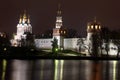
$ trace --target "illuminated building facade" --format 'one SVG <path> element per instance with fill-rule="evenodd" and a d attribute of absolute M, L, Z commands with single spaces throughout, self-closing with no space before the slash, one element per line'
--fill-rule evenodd
<path fill-rule="evenodd" d="M 106 44 L 108 44 L 108 43 L 104 42 L 104 39 L 101 39 L 101 42 L 97 42 L 100 41 L 99 35 L 100 35 L 101 30 L 102 26 L 101 28 L 101 23 L 97 21 L 96 20 L 95 18 L 93 22 L 89 22 L 87 25 L 87 36 L 84 38 L 65 38 L 64 36 L 67 34 L 66 29 L 64 29 L 62 17 L 60 7 L 57 12 L 56 20 L 55 25 L 55 27 L 53 29 L 53 37 L 51 38 L 44 38 L 34 39 L 34 46 L 35 44 L 36 48 L 43 49 L 52 49 L 52 42 L 55 37 L 58 41 L 58 48 L 61 50 L 71 50 L 79 52 L 84 54 L 89 55 L 94 52 L 99 54 L 104 53 L 102 54 L 107 54 L 106 49 Z M 29 15 L 25 14 L 27 13 L 25 11 L 24 14 L 20 16 L 19 22 L 17 26 L 17 32 L 14 36 L 14 40 L 13 38 L 11 41 L 12 46 L 18 47 L 19 45 L 19 47 L 23 46 L 22 44 L 24 39 L 24 41 L 26 40 L 28 35 L 27 33 L 32 34 L 32 27 L 30 23 L 30 19 Z M 112 38 L 111 40 L 110 38 L 108 48 L 109 52 L 108 50 L 109 55 L 116 55 L 118 52 L 118 47 L 114 44 Z M 24 45 L 29 44 L 27 45 L 31 44 L 31 41 L 26 41 Z"/>
<path fill-rule="evenodd" d="M 89 53 L 95 53 L 93 52 L 97 53 L 96 50 L 98 51 L 97 47 L 100 45 L 99 44 L 98 40 L 95 39 L 99 39 L 100 36 L 101 26 L 100 22 L 97 22 L 96 19 L 96 17 L 93 22 L 89 22 L 87 25 L 87 45 L 89 48 Z M 98 44 L 98 45 L 97 45 L 97 44 Z"/>
<path fill-rule="evenodd" d="M 54 37 L 55 38 L 58 40 L 58 47 L 59 49 L 70 50 L 76 51 L 86 55 L 90 55 L 92 53 L 98 53 L 98 55 L 102 53 L 105 54 L 107 54 L 106 49 L 106 44 L 108 43 L 104 42 L 104 39 L 100 39 L 100 34 L 102 27 L 101 23 L 96 20 L 96 19 L 95 17 L 94 21 L 88 23 L 87 26 L 87 36 L 84 38 L 66 38 L 64 37 L 67 33 L 63 26 L 62 20 L 61 11 L 59 11 L 57 12 L 56 23 L 55 28 L 53 28 L 53 38 L 39 39 L 35 39 L 35 44 L 37 48 L 42 49 L 52 49 L 52 48 L 51 44 L 52 46 L 51 40 L 52 42 Z M 111 55 L 117 55 L 118 49 L 116 45 L 111 41 L 113 40 L 110 40 L 109 43 L 108 47 L 109 49 L 108 54 Z M 79 50 L 81 47 L 81 51 Z M 101 41 L 101 42 L 98 41 L 102 40 Z M 80 44 L 77 43 L 80 42 Z"/>
<path fill-rule="evenodd" d="M 53 38 L 56 38 L 58 41 L 58 47 L 59 49 L 63 49 L 64 47 L 64 37 L 66 33 L 65 29 L 63 27 L 63 23 L 61 13 L 62 13 L 60 9 L 60 5 L 59 4 L 59 8 L 57 12 L 56 23 L 55 28 L 53 30 Z"/>
<path fill-rule="evenodd" d="M 32 34 L 32 27 L 30 23 L 30 16 L 26 14 L 26 12 L 25 10 L 23 15 L 20 15 L 19 24 L 18 22 L 17 28 L 17 32 L 14 36 L 14 38 L 15 39 L 11 40 L 12 44 L 12 46 L 21 46 L 22 42 L 21 44 L 22 39 L 25 40 L 27 36 L 26 32 L 27 33 Z"/>

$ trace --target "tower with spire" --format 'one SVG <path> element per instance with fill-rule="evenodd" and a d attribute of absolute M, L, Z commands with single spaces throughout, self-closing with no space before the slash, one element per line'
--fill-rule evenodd
<path fill-rule="evenodd" d="M 58 8 L 56 20 L 56 26 L 55 24 L 56 27 L 54 28 L 61 28 L 63 26 L 62 19 L 62 14 L 61 16 L 62 13 L 60 8 L 60 4 L 59 3 Z"/>
<path fill-rule="evenodd" d="M 62 50 L 63 48 L 64 50 L 64 36 L 66 33 L 65 29 L 63 27 L 62 15 L 61 6 L 62 5 L 58 4 L 58 9 L 56 19 L 55 29 L 54 27 L 53 32 L 53 38 L 56 38 L 58 41 L 58 48 Z"/>

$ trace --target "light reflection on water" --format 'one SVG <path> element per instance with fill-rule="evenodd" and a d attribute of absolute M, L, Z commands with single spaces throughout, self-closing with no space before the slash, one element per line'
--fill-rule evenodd
<path fill-rule="evenodd" d="M 4 61 L 0 61 L 0 80 L 120 80 L 120 61 L 110 60 L 112 61 L 108 61 L 106 60 L 102 61 L 84 60 L 7 60 L 9 61 L 2 60 Z"/>

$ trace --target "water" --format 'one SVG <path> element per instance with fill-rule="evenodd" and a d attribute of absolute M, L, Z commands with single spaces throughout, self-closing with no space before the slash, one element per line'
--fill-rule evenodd
<path fill-rule="evenodd" d="M 1 80 L 120 80 L 120 61 L 110 60 L 112 61 L 101 61 L 83 60 L 7 60 L 9 61 L 4 60 L 0 62 L 0 75 Z"/>

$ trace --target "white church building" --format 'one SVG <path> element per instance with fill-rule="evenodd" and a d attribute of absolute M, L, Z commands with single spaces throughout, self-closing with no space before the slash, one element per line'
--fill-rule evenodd
<path fill-rule="evenodd" d="M 91 53 L 92 53 L 93 47 L 93 37 L 92 39 L 93 34 L 98 33 L 101 31 L 101 27 L 102 27 L 100 23 L 96 21 L 96 18 L 94 21 L 87 24 L 87 36 L 84 38 L 66 38 L 64 37 L 67 33 L 65 29 L 64 29 L 62 17 L 61 12 L 61 10 L 58 10 L 57 13 L 55 25 L 54 30 L 53 28 L 53 38 L 50 38 L 44 39 L 40 38 L 42 39 L 34 39 L 34 43 L 36 47 L 36 48 L 41 49 L 52 49 L 52 42 L 54 37 L 55 38 L 58 40 L 58 48 L 62 50 L 64 49 L 65 50 L 71 50 L 75 51 L 88 55 Z M 17 26 L 17 31 L 15 37 L 14 35 L 14 39 L 11 40 L 12 46 L 19 47 L 17 46 L 21 47 L 21 41 L 22 39 L 26 39 L 26 34 L 23 33 L 27 32 L 32 33 L 32 27 L 30 23 L 30 20 L 29 15 L 26 14 L 26 11 L 24 14 L 20 16 L 19 22 Z M 117 55 L 118 51 L 118 50 L 117 46 L 113 43 L 112 44 L 112 40 L 110 40 L 109 43 L 109 48 L 108 46 L 109 50 L 108 51 L 109 55 Z M 107 54 L 105 46 L 106 44 L 108 44 L 103 42 L 101 47 L 98 46 L 98 53 Z"/>
<path fill-rule="evenodd" d="M 22 44 L 21 41 L 23 40 L 21 39 L 26 39 L 27 35 L 27 34 L 24 33 L 28 33 L 32 34 L 32 27 L 30 23 L 30 19 L 29 15 L 26 14 L 26 12 L 25 10 L 23 15 L 20 15 L 19 23 L 17 25 L 17 31 L 15 35 L 14 34 L 14 39 L 11 40 L 12 46 L 17 46 L 15 47 L 19 46 L 19 48 Z"/>

